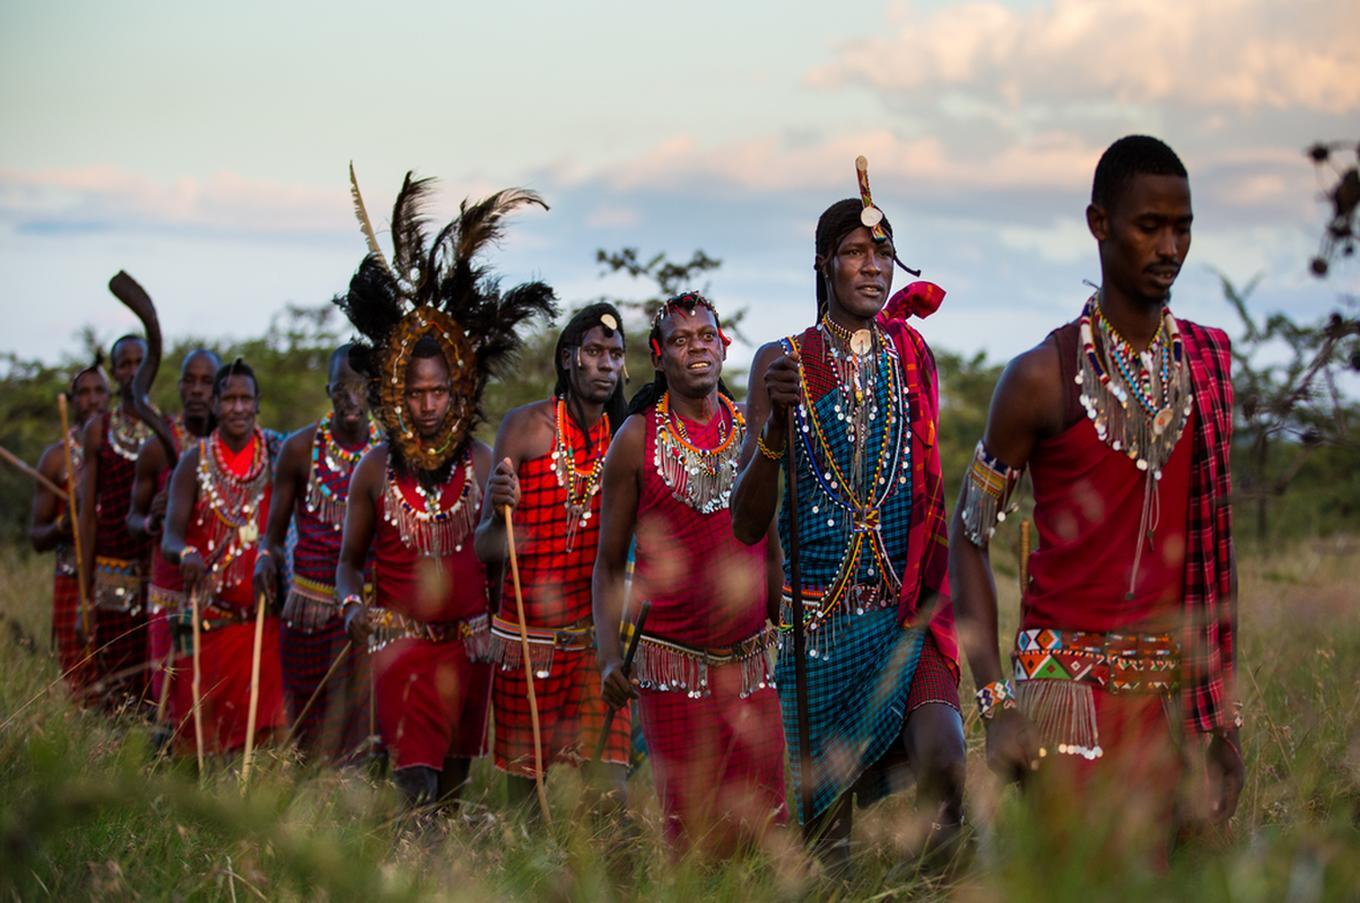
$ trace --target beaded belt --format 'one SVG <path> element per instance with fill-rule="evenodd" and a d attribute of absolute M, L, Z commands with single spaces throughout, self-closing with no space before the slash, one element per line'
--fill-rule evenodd
<path fill-rule="evenodd" d="M 697 648 L 643 634 L 638 643 L 633 668 L 633 676 L 641 687 L 662 692 L 683 692 L 692 699 L 710 695 L 708 672 L 709 667 L 736 664 L 742 667 L 740 698 L 744 698 L 761 689 L 774 686 L 774 654 L 778 630 L 767 626 L 747 639 L 728 646 L 712 648 Z"/>
<path fill-rule="evenodd" d="M 549 676 L 555 651 L 578 652 L 594 649 L 594 627 L 590 618 L 584 618 L 571 625 L 555 628 L 529 626 L 525 628 L 530 648 L 530 662 L 536 676 L 543 679 Z M 492 617 L 490 623 L 490 660 L 505 670 L 522 668 L 522 652 L 519 624 L 496 615 Z"/>
<path fill-rule="evenodd" d="M 253 608 L 238 608 L 213 600 L 205 602 L 200 601 L 199 628 L 202 634 L 253 622 L 255 613 Z M 189 654 L 192 650 L 192 609 L 186 600 L 184 607 L 176 609 L 167 609 L 167 617 L 169 622 L 176 651 L 181 654 Z"/>
<path fill-rule="evenodd" d="M 174 612 L 184 607 L 187 601 L 185 593 L 181 590 L 171 590 L 152 583 L 148 586 L 147 597 L 147 609 L 149 613 L 154 614 L 164 611 L 169 612 Z"/>
<path fill-rule="evenodd" d="M 412 638 L 440 644 L 461 641 L 468 645 L 469 656 L 481 661 L 485 652 L 485 639 L 488 633 L 489 614 L 483 613 L 461 620 L 430 622 L 417 621 L 393 610 L 374 606 L 368 609 L 369 624 L 371 631 L 369 638 L 369 652 L 375 652 L 392 642 L 402 639 Z"/>
<path fill-rule="evenodd" d="M 1012 657 L 1016 684 L 1032 680 L 1065 680 L 1087 683 L 1112 693 L 1168 694 L 1179 687 L 1180 661 L 1180 644 L 1171 634 L 1104 633 L 1037 628 L 1018 631 Z"/>
<path fill-rule="evenodd" d="M 94 579 L 94 603 L 96 608 L 112 611 L 125 612 L 134 615 L 141 613 L 143 605 L 142 592 L 144 584 L 142 562 L 138 560 L 127 560 L 96 555 Z"/>
<path fill-rule="evenodd" d="M 1022 712 L 1033 722 L 1044 744 L 1060 753 L 1092 759 L 1102 756 L 1093 692 L 1097 688 L 1113 694 L 1139 694 L 1161 698 L 1165 707 L 1179 685 L 1180 645 L 1170 634 L 1102 633 L 1039 628 L 1018 631 L 1012 656 L 1017 701 Z"/>
<path fill-rule="evenodd" d="M 341 607 L 336 599 L 334 586 L 294 574 L 280 615 L 288 628 L 307 633 L 312 633 L 326 626 L 342 615 Z M 366 599 L 372 599 L 372 585 L 365 585 L 364 592 Z"/>
<path fill-rule="evenodd" d="M 897 607 L 899 592 L 881 584 L 864 584 L 856 583 L 843 587 L 830 609 L 819 615 L 826 608 L 825 591 L 809 587 L 804 587 L 803 598 L 806 649 L 809 657 L 829 660 L 835 649 L 838 630 L 844 617 L 864 615 L 868 612 Z M 780 642 L 787 642 L 792 625 L 792 608 L 791 587 L 784 585 L 782 596 L 780 630 L 786 634 Z"/>

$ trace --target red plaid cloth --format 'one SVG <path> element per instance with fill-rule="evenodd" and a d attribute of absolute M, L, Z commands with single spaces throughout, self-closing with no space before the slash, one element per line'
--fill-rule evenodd
<path fill-rule="evenodd" d="M 93 612 L 95 624 L 95 646 L 100 650 L 95 656 L 98 692 L 106 707 L 119 707 L 130 699 L 140 701 L 145 697 L 149 679 L 147 619 L 143 610 L 133 612 L 95 608 Z"/>
<path fill-rule="evenodd" d="M 147 616 L 147 652 L 150 669 L 148 677 L 149 691 L 149 699 L 158 704 L 164 690 L 164 683 L 166 679 L 166 669 L 169 665 L 172 652 L 172 631 L 168 613 L 163 610 Z"/>
<path fill-rule="evenodd" d="M 925 638 L 917 665 L 913 675 L 906 708 L 908 714 L 923 705 L 933 703 L 947 705 L 961 712 L 959 689 L 960 676 L 956 665 L 941 653 L 933 633 L 928 633 Z"/>
<path fill-rule="evenodd" d="M 224 753 L 244 746 L 248 720 L 255 623 L 251 620 L 202 631 L 200 661 L 201 713 L 206 754 Z M 278 654 L 279 624 L 277 617 L 267 616 L 264 624 L 255 741 L 260 743 L 273 731 L 285 726 L 280 667 Z M 192 703 L 193 662 L 191 653 L 184 653 L 175 659 L 170 704 L 178 752 L 187 755 L 195 754 L 195 737 Z"/>
<path fill-rule="evenodd" d="M 133 538 L 127 529 L 126 521 L 135 474 L 135 462 L 123 458 L 115 452 L 110 436 L 111 413 L 102 414 L 101 427 L 103 439 L 96 458 L 96 512 L 95 555 L 126 560 L 148 561 L 150 540 Z"/>
<path fill-rule="evenodd" d="M 53 583 L 53 634 L 59 665 L 73 697 L 83 702 L 95 675 L 95 665 L 93 660 L 86 660 L 89 651 L 76 635 L 80 616 L 79 586 L 76 576 L 56 572 Z"/>
<path fill-rule="evenodd" d="M 911 401 L 912 463 L 912 499 L 909 549 L 899 605 L 899 617 L 903 624 L 914 623 L 922 605 L 936 606 L 928 627 L 942 654 L 957 668 L 959 657 L 948 577 L 948 519 L 945 503 L 937 431 L 939 414 L 938 381 L 933 355 L 921 335 L 903 320 L 880 316 L 878 323 L 894 342 L 903 366 L 905 384 Z"/>
<path fill-rule="evenodd" d="M 772 687 L 760 690 L 742 700 L 738 695 L 741 681 L 739 664 L 709 668 L 710 695 L 694 699 L 681 692 L 641 690 L 638 708 L 642 731 L 652 763 L 654 781 L 664 816 L 666 838 L 681 848 L 700 838 L 730 852 L 730 837 L 757 835 L 771 823 L 786 824 L 788 815 L 785 797 L 784 738 L 778 694 Z M 710 833 L 719 819 L 726 823 L 725 829 Z"/>
<path fill-rule="evenodd" d="M 378 727 L 396 769 L 419 766 L 442 770 L 446 758 L 473 758 L 484 755 L 491 679 L 490 665 L 470 661 L 463 641 L 437 643 L 408 637 L 390 643 L 371 655 Z"/>
<path fill-rule="evenodd" d="M 591 579 L 598 546 L 601 493 L 596 492 L 590 503 L 591 516 L 577 527 L 570 552 L 566 547 L 567 535 L 566 488 L 559 485 L 551 453 L 521 463 L 518 472 L 522 499 L 513 513 L 519 571 L 527 622 L 536 627 L 559 627 L 573 624 L 591 616 Z M 591 452 L 587 455 L 585 437 L 569 417 L 565 425 L 577 468 L 583 470 L 605 455 L 611 437 L 604 417 L 591 433 Z M 511 575 L 507 567 L 501 599 L 515 600 Z M 518 620 L 513 607 L 505 606 L 508 618 Z"/>
<path fill-rule="evenodd" d="M 655 407 L 646 414 L 641 486 L 637 512 L 635 592 L 653 603 L 646 625 L 646 634 L 697 648 L 715 648 L 731 645 L 754 635 L 764 626 L 767 616 L 766 539 L 748 547 L 734 537 L 728 507 L 705 515 L 675 498 L 655 467 L 657 417 Z M 720 433 L 730 428 L 725 413 L 717 414 L 706 424 L 683 420 L 691 443 L 700 448 L 716 448 Z M 740 434 L 731 440 L 740 445 Z"/>
<path fill-rule="evenodd" d="M 594 754 L 607 709 L 600 694 L 601 677 L 593 650 L 568 651 L 554 650 L 551 670 L 547 679 L 535 676 L 534 685 L 539 716 L 545 772 L 552 763 L 563 762 L 577 766 Z M 496 768 L 523 777 L 534 777 L 534 745 L 524 672 L 522 665 L 508 668 L 496 667 L 493 676 L 494 752 Z M 605 763 L 624 765 L 629 763 L 631 747 L 630 707 L 625 707 L 616 712 L 602 758 Z"/>
<path fill-rule="evenodd" d="M 1233 432 L 1233 397 L 1230 341 L 1223 331 L 1178 319 L 1189 364 L 1197 414 L 1194 434 L 1184 587 L 1185 630 L 1182 648 L 1184 717 L 1187 730 L 1203 732 L 1227 729 L 1233 724 L 1232 685 L 1235 664 L 1234 634 L 1237 604 L 1232 592 L 1233 542 L 1230 502 L 1231 484 L 1229 459 Z"/>
<path fill-rule="evenodd" d="M 301 722 L 297 720 L 332 665 L 340 655 L 348 639 L 340 619 L 334 619 L 315 631 L 305 631 L 282 624 L 280 632 L 280 652 L 282 683 L 289 725 L 297 724 L 294 740 L 307 755 L 330 761 L 342 760 L 363 742 L 368 732 L 368 702 L 367 651 L 352 647 L 341 660 Z"/>

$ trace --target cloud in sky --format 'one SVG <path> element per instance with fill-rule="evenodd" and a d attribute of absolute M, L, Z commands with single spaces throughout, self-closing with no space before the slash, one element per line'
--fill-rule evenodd
<path fill-rule="evenodd" d="M 1208 262 L 1243 280 L 1260 269 L 1271 274 L 1263 288 L 1301 312 L 1320 308 L 1339 286 L 1308 282 L 1303 266 L 1322 223 L 1314 176 L 1300 149 L 1316 137 L 1353 136 L 1360 106 L 1360 57 L 1345 41 L 1360 32 L 1360 8 L 1340 3 L 1205 0 L 1202 4 L 1057 0 L 1033 3 L 894 4 L 882 17 L 863 16 L 862 35 L 833 34 L 786 71 L 759 64 L 771 100 L 755 106 L 749 93 L 696 83 L 683 116 L 646 110 L 649 124 L 610 154 L 578 136 L 535 127 L 532 165 L 487 159 L 474 166 L 454 153 L 465 137 L 458 116 L 431 117 L 394 95 L 382 121 L 410 126 L 377 149 L 375 133 L 336 137 L 336 123 L 316 113 L 314 148 L 279 142 L 282 176 L 247 160 L 190 153 L 149 166 L 132 145 L 91 143 L 82 155 L 68 141 L 40 168 L 0 147 L 0 262 L 28 296 L 53 299 L 42 311 L 25 309 L 11 327 L 9 343 L 49 356 L 63 345 L 51 311 L 104 323 L 103 281 L 120 266 L 144 273 L 180 304 L 168 325 L 258 332 L 284 300 L 311 304 L 342 288 L 362 249 L 350 208 L 344 165 L 354 153 L 369 209 L 381 232 L 407 158 L 444 178 L 431 213 L 452 214 L 458 200 L 513 183 L 533 185 L 554 205 L 551 214 L 518 216 L 498 260 L 510 279 L 542 274 L 571 302 L 627 286 L 601 281 L 593 250 L 629 244 L 682 257 L 697 247 L 725 260 L 712 285 L 721 305 L 750 307 L 746 331 L 758 339 L 786 332 L 809 311 L 811 235 L 816 216 L 829 201 L 853 194 L 853 158 L 868 155 L 876 195 L 895 222 L 907 259 L 950 289 L 950 302 L 926 332 L 950 347 L 1007 355 L 1026 345 L 1077 303 L 1081 279 L 1099 276 L 1082 215 L 1095 161 L 1112 138 L 1134 130 L 1166 136 L 1190 166 L 1197 211 L 1196 244 L 1176 302 L 1202 317 L 1224 313 Z M 554 116 L 619 129 L 636 111 L 542 77 L 534 100 Z M 298 110 L 335 108 L 339 89 L 314 79 L 290 83 L 289 103 Z M 717 64 L 733 77 L 742 70 L 742 42 L 728 40 Z M 424 56 L 409 61 L 413 71 L 437 80 L 448 64 Z M 248 279 L 203 281 L 204 269 L 250 274 Z M 243 101 L 225 94 L 212 99 L 234 109 Z"/>

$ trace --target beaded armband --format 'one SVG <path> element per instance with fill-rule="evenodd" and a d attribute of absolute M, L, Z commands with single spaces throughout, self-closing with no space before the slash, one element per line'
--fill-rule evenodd
<path fill-rule="evenodd" d="M 1023 469 L 1011 468 L 989 453 L 980 441 L 966 476 L 960 513 L 968 540 L 978 547 L 987 545 L 996 528 L 1015 507 L 1011 503 L 1010 498 L 1023 473 Z"/>
<path fill-rule="evenodd" d="M 784 448 L 777 451 L 773 450 L 765 443 L 763 435 L 757 436 L 757 448 L 761 455 L 772 461 L 779 461 L 783 459 L 784 455 Z"/>
<path fill-rule="evenodd" d="M 998 708 L 1003 710 L 1016 708 L 1017 704 L 1015 692 L 1010 682 L 1005 680 L 988 683 L 976 691 L 976 699 L 980 717 L 985 721 L 989 721 L 995 714 Z"/>

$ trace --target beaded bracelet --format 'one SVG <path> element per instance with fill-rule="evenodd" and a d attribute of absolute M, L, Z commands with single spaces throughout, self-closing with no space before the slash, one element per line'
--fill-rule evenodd
<path fill-rule="evenodd" d="M 778 452 L 771 449 L 765 442 L 763 434 L 757 437 L 757 449 L 764 457 L 772 461 L 780 461 L 784 456 L 785 450 L 781 448 Z"/>
<path fill-rule="evenodd" d="M 992 719 L 996 713 L 998 707 L 1003 710 L 1013 709 L 1017 707 L 1015 692 L 1009 680 L 1002 680 L 989 683 L 978 689 L 976 693 L 976 699 L 980 717 L 987 722 Z"/>
<path fill-rule="evenodd" d="M 202 554 L 198 548 L 192 545 L 185 545 L 180 552 L 179 558 L 181 563 L 190 555 L 197 555 L 201 559 L 203 558 Z"/>

